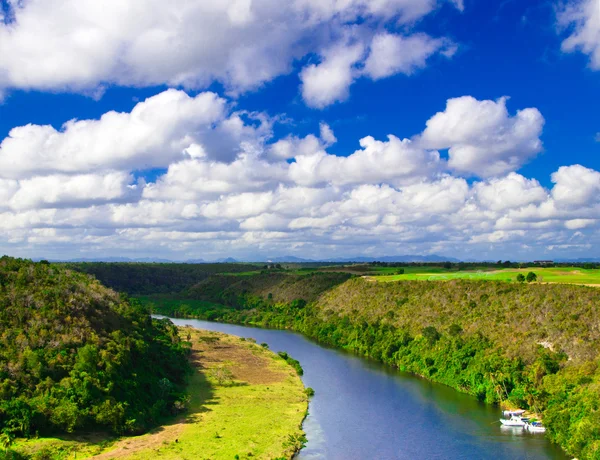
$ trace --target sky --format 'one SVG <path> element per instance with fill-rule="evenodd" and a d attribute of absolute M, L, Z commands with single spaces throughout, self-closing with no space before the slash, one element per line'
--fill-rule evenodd
<path fill-rule="evenodd" d="M 169 0 L 0 0 L 0 253 L 21 257 L 61 259 L 122 257 L 214 260 L 225 256 L 254 261 L 289 255 L 310 258 L 439 254 L 460 259 L 519 260 L 600 257 L 600 0 Z"/>

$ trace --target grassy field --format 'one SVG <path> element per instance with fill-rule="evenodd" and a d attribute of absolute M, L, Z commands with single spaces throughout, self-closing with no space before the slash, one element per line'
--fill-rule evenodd
<path fill-rule="evenodd" d="M 577 284 L 600 285 L 600 269 L 585 269 L 577 267 L 534 267 L 519 269 L 486 269 L 466 271 L 453 271 L 432 267 L 405 267 L 405 273 L 401 275 L 385 275 L 386 272 L 395 272 L 399 268 L 383 268 L 377 270 L 377 276 L 371 279 L 383 282 L 406 280 L 426 280 L 433 281 L 438 280 L 442 281 L 456 279 L 488 280 L 507 281 L 516 282 L 516 278 L 519 273 L 526 275 L 530 270 L 538 276 L 538 282 Z"/>
<path fill-rule="evenodd" d="M 182 335 L 193 343 L 192 360 L 196 369 L 189 382 L 189 410 L 182 416 L 142 436 L 109 440 L 101 434 L 68 438 L 49 438 L 18 442 L 13 446 L 14 450 L 28 457 L 50 459 L 93 458 L 99 460 L 118 458 L 135 459 L 289 459 L 301 447 L 304 436 L 301 426 L 308 404 L 303 385 L 295 370 L 280 357 L 253 342 L 219 333 L 182 328 Z M 47 456 L 40 456 L 43 451 Z"/>

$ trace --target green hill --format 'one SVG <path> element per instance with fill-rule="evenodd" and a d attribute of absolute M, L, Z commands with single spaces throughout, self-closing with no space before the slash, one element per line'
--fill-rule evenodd
<path fill-rule="evenodd" d="M 237 273 L 255 270 L 257 266 L 249 264 L 230 263 L 198 264 L 174 263 L 164 263 L 83 262 L 59 264 L 70 269 L 93 275 L 103 284 L 119 292 L 123 292 L 133 295 L 138 295 L 164 293 L 179 293 L 214 274 L 219 273 Z"/>
<path fill-rule="evenodd" d="M 167 321 L 152 320 L 145 308 L 104 287 L 91 277 L 53 264 L 32 262 L 4 257 L 0 259 L 0 430 L 7 436 L 25 436 L 93 429 L 122 433 L 140 432 L 157 423 L 161 417 L 176 412 L 181 403 L 184 380 L 189 369 L 185 348 L 172 324 Z"/>

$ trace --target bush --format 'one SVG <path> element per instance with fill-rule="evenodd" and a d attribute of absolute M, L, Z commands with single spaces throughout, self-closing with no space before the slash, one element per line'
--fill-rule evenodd
<path fill-rule="evenodd" d="M 533 282 L 537 280 L 537 275 L 533 272 L 529 272 L 526 277 L 526 281 L 529 283 Z"/>
<path fill-rule="evenodd" d="M 303 370 L 299 362 L 291 357 L 287 353 L 282 351 L 277 354 L 282 358 L 290 365 L 294 368 L 299 376 L 303 376 Z"/>
<path fill-rule="evenodd" d="M 422 329 L 422 334 L 425 339 L 431 344 L 432 344 L 438 341 L 441 337 L 439 333 L 435 327 L 431 326 L 427 326 Z"/>

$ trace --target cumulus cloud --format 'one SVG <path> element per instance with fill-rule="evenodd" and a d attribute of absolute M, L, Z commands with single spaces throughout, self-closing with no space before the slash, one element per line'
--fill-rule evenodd
<path fill-rule="evenodd" d="M 600 6 L 597 0 L 570 0 L 562 4 L 558 12 L 558 23 L 560 27 L 569 29 L 569 35 L 562 43 L 562 50 L 566 52 L 580 51 L 586 54 L 590 57 L 590 65 L 593 69 L 600 70 Z"/>
<path fill-rule="evenodd" d="M 137 2 L 133 0 L 31 0 L 24 2 L 9 2 L 10 14 L 0 21 L 0 90 L 7 88 L 80 91 L 95 95 L 104 85 L 149 86 L 165 84 L 193 89 L 205 88 L 215 81 L 222 83 L 230 93 L 235 94 L 256 88 L 278 76 L 292 71 L 294 61 L 332 46 L 348 25 L 362 25 L 365 30 L 374 31 L 385 24 L 396 26 L 415 22 L 436 9 L 441 2 L 433 0 L 294 0 L 283 2 L 275 0 L 225 0 L 214 2 L 183 0 Z M 348 55 L 345 60 L 329 56 L 321 65 L 305 69 L 305 88 L 309 95 L 322 85 L 325 75 L 338 78 L 335 101 L 343 97 L 342 84 L 347 77 Z M 461 1 L 452 1 L 457 8 L 462 9 Z"/>
<path fill-rule="evenodd" d="M 4 177 L 26 177 L 30 174 L 44 172 L 71 173 L 116 169 L 140 170 L 165 167 L 186 155 L 231 160 L 243 149 L 251 149 L 262 139 L 270 136 L 271 121 L 259 115 L 248 114 L 260 120 L 259 125 L 247 124 L 243 121 L 243 113 L 228 113 L 225 100 L 210 92 L 191 97 L 184 92 L 170 89 L 139 103 L 128 113 L 107 112 L 99 120 L 71 120 L 57 130 L 51 126 L 29 125 L 13 128 L 0 145 L 0 169 Z"/>
<path fill-rule="evenodd" d="M 87 207 L 101 203 L 139 198 L 138 184 L 132 184 L 133 180 L 132 176 L 123 172 L 112 172 L 104 175 L 90 174 L 68 176 L 56 175 L 30 178 L 19 181 L 13 195 L 6 203 L 11 209 L 18 210 L 41 208 L 71 207 Z"/>
<path fill-rule="evenodd" d="M 346 157 L 331 155 L 322 150 L 312 153 L 297 155 L 289 170 L 289 177 L 295 182 L 302 185 L 312 185 L 326 183 L 341 185 L 356 183 L 378 183 L 384 181 L 388 181 L 399 184 L 414 181 L 427 176 L 436 171 L 440 162 L 438 153 L 425 151 L 413 146 L 413 142 L 407 139 L 402 140 L 390 134 L 387 141 L 379 141 L 370 136 L 364 138 L 360 140 L 361 149 Z"/>
<path fill-rule="evenodd" d="M 594 170 L 578 165 L 560 167 L 557 172 L 553 173 L 551 177 L 554 184 L 552 191 L 552 196 L 557 204 L 566 206 L 591 204 L 593 202 L 600 203 L 600 173 Z"/>
<path fill-rule="evenodd" d="M 580 165 L 561 166 L 551 177 L 551 189 L 512 170 L 534 155 L 540 146 L 539 135 L 544 120 L 535 108 L 508 114 L 504 100 L 481 101 L 468 97 L 449 100 L 445 111 L 431 117 L 424 132 L 406 140 L 392 134 L 381 140 L 369 135 L 359 140 L 360 148 L 344 155 L 329 152 L 337 139 L 331 127 L 323 122 L 314 127 L 314 134 L 274 137 L 276 116 L 238 111 L 226 100 L 207 92 L 191 97 L 181 91 L 169 90 L 138 104 L 130 113 L 110 112 L 96 120 L 72 120 L 59 129 L 33 125 L 15 128 L 0 146 L 0 250 L 32 256 L 65 257 L 65 251 L 87 251 L 89 255 L 147 254 L 175 258 L 235 256 L 251 258 L 257 254 L 321 257 L 332 255 L 370 255 L 431 251 L 475 257 L 502 257 L 488 251 L 522 253 L 524 244 L 534 251 L 589 251 L 589 244 L 600 245 L 600 172 Z M 141 164 L 167 169 L 151 180 L 136 179 Z M 465 163 L 463 149 L 469 147 L 482 156 Z M 450 149 L 447 162 L 436 149 Z M 467 180 L 472 173 L 482 177 Z"/>
<path fill-rule="evenodd" d="M 345 38 L 334 45 L 320 52 L 321 59 L 320 63 L 307 65 L 300 73 L 302 84 L 302 95 L 306 104 L 314 108 L 322 109 L 337 102 L 345 101 L 349 97 L 351 85 L 361 77 L 377 80 L 399 74 L 411 75 L 417 70 L 425 67 L 427 59 L 436 53 L 440 53 L 450 58 L 456 50 L 456 45 L 446 39 L 435 39 L 423 33 L 416 33 L 406 36 L 385 32 L 371 36 L 359 27 L 345 30 Z"/>
<path fill-rule="evenodd" d="M 375 36 L 372 41 L 369 54 L 364 65 L 364 74 L 375 80 L 401 73 L 408 75 L 425 66 L 427 59 L 438 51 L 443 51 L 446 56 L 451 56 L 456 50 L 455 46 L 446 40 L 440 39 L 434 39 L 425 34 L 416 34 L 406 37 L 388 33 L 382 33 Z"/>
<path fill-rule="evenodd" d="M 304 68 L 300 75 L 302 83 L 302 97 L 309 106 L 317 108 L 323 108 L 334 103 L 346 100 L 349 95 L 349 89 L 355 78 L 356 71 L 353 66 L 363 57 L 364 47 L 360 43 L 351 45 L 338 45 L 324 52 L 324 56 L 321 64 L 312 64 Z"/>
<path fill-rule="evenodd" d="M 516 173 L 511 173 L 503 178 L 494 178 L 487 181 L 475 183 L 473 187 L 474 195 L 483 208 L 495 211 L 503 211 L 509 209 L 520 208 L 532 204 L 538 204 L 546 200 L 548 196 L 547 191 L 534 179 L 528 179 Z"/>
<path fill-rule="evenodd" d="M 501 98 L 496 101 L 487 100 L 481 101 L 469 96 L 465 96 L 448 100 L 445 111 L 438 113 L 427 121 L 427 126 L 420 138 L 421 144 L 427 148 L 448 149 L 449 167 L 460 173 L 473 174 L 482 177 L 497 176 L 517 169 L 539 153 L 542 149 L 541 135 L 544 122 L 542 114 L 535 108 L 528 108 L 517 111 L 516 115 L 510 116 L 506 106 L 507 98 Z"/>

